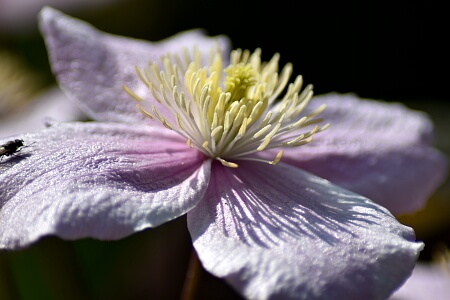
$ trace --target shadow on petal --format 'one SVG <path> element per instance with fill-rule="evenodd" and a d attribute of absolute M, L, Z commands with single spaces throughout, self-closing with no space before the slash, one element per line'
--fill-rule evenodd
<path fill-rule="evenodd" d="M 359 238 L 352 228 L 356 226 L 362 228 L 368 228 L 374 225 L 382 226 L 379 222 L 381 217 L 379 214 L 393 218 L 388 211 L 372 202 L 366 198 L 336 186 L 327 181 L 305 172 L 285 165 L 280 165 L 273 167 L 257 163 L 241 163 L 238 169 L 228 169 L 216 164 L 207 197 L 210 202 L 214 199 L 221 199 L 215 206 L 216 212 L 216 221 L 226 236 L 236 238 L 248 245 L 256 245 L 267 248 L 276 247 L 290 240 L 308 236 L 311 239 L 320 239 L 334 246 L 354 238 Z"/>

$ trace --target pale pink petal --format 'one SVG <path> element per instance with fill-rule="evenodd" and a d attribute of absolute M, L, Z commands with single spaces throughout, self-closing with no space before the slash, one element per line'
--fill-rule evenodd
<path fill-rule="evenodd" d="M 22 134 L 27 132 L 38 131 L 45 128 L 45 124 L 47 120 L 53 120 L 61 122 L 76 121 L 87 119 L 76 104 L 68 100 L 66 96 L 59 87 L 51 87 L 41 93 L 29 102 L 26 107 L 18 112 L 0 120 L 0 137 Z"/>
<path fill-rule="evenodd" d="M 425 263 L 422 262 L 417 264 L 411 276 L 401 288 L 394 293 L 390 299 L 393 300 L 424 300 L 428 299 L 433 300 L 446 300 L 450 299 L 450 270 L 437 264 Z"/>
<path fill-rule="evenodd" d="M 160 56 L 168 52 L 180 54 L 184 47 L 192 50 L 195 45 L 202 51 L 208 53 L 211 48 L 219 45 L 224 52 L 229 51 L 229 40 L 224 36 L 209 37 L 201 30 L 192 30 L 180 33 L 164 40 L 156 42 L 150 42 L 108 34 L 100 31 L 85 22 L 71 17 L 49 7 L 45 7 L 41 11 L 39 18 L 40 29 L 44 37 L 49 54 L 52 69 L 57 78 L 62 89 L 66 91 L 74 100 L 79 102 L 85 112 L 92 118 L 99 121 L 135 122 L 143 119 L 143 115 L 137 111 L 134 100 L 121 89 L 123 84 L 141 96 L 151 96 L 150 92 L 139 80 L 135 71 L 135 66 L 142 68 L 147 65 L 150 61 L 159 60 Z"/>
<path fill-rule="evenodd" d="M 132 127 L 125 125 L 101 123 L 73 123 L 69 124 L 57 124 L 41 132 L 19 136 L 27 146 L 17 153 L 20 157 L 3 157 L 0 166 L 0 243 L 0 248 L 18 248 L 26 246 L 45 235 L 55 235 L 67 239 L 90 237 L 101 239 L 119 239 L 140 230 L 158 225 L 186 213 L 190 209 L 201 199 L 209 180 L 210 167 L 208 163 L 203 163 L 203 157 L 196 151 L 188 147 L 173 132 L 143 127 Z M 7 141 L 1 140 L 1 145 Z"/>
<path fill-rule="evenodd" d="M 188 224 L 195 248 L 204 267 L 214 275 L 226 279 L 236 290 L 249 299 L 386 299 L 410 275 L 423 244 L 415 241 L 414 231 L 410 228 L 402 225 L 384 208 L 363 197 L 341 188 L 313 175 L 282 163 L 274 167 L 258 163 L 242 162 L 238 169 L 230 169 L 217 164 L 213 165 L 210 185 L 202 201 L 188 213 Z"/>
<path fill-rule="evenodd" d="M 433 126 L 426 114 L 411 110 L 400 104 L 361 99 L 352 94 L 329 94 L 315 97 L 311 103 L 311 110 L 323 103 L 327 103 L 327 108 L 322 115 L 326 122 L 331 123 L 331 127 L 313 137 L 313 141 L 309 144 L 296 149 L 286 149 L 282 161 L 314 173 L 354 192 L 361 194 L 386 207 L 394 214 L 414 212 L 420 208 L 446 177 L 448 166 L 444 155 L 432 147 L 432 138 Z"/>

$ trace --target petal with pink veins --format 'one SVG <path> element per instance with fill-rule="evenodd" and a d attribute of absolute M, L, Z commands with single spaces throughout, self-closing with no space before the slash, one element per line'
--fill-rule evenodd
<path fill-rule="evenodd" d="M 122 238 L 137 231 L 156 226 L 184 214 L 198 203 L 207 187 L 210 174 L 210 164 L 195 150 L 188 147 L 173 132 L 143 127 L 131 127 L 127 125 L 102 123 L 71 123 L 58 124 L 39 132 L 18 136 L 26 145 L 16 156 L 4 157 L 1 164 L 0 181 L 3 187 L 0 191 L 0 248 L 22 248 L 46 235 L 54 235 L 67 239 L 75 239 L 87 237 L 109 240 Z"/>
<path fill-rule="evenodd" d="M 421 208 L 429 197 L 445 179 L 448 171 L 448 163 L 446 157 L 432 146 L 432 138 L 433 125 L 425 113 L 411 110 L 400 104 L 361 99 L 351 94 L 328 94 L 314 97 L 309 109 L 313 109 L 324 102 L 328 106 L 320 116 L 332 125 L 326 130 L 314 136 L 310 144 L 294 149 L 285 149 L 282 161 L 306 170 L 354 192 L 365 196 L 389 209 L 393 214 L 410 213 Z"/>
<path fill-rule="evenodd" d="M 225 279 L 248 299 L 386 299 L 410 275 L 423 244 L 415 241 L 414 231 L 410 228 L 402 225 L 384 208 L 359 195 L 353 193 L 304 171 L 282 163 L 274 167 L 246 161 L 233 171 L 216 163 L 212 167 L 210 185 L 201 202 L 188 213 L 188 226 L 197 252 L 204 267 L 214 275 Z"/>

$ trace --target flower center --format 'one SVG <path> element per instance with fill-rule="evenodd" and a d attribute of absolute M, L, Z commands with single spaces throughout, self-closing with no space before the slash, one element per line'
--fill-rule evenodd
<path fill-rule="evenodd" d="M 303 81 L 301 76 L 297 76 L 294 82 L 287 85 L 292 71 L 292 65 L 288 64 L 278 73 L 279 54 L 275 54 L 269 62 L 261 63 L 261 49 L 252 53 L 238 49 L 231 52 L 230 64 L 223 69 L 223 58 L 218 48 L 211 53 L 209 63 L 202 65 L 202 54 L 195 48 L 192 58 L 186 50 L 183 59 L 169 54 L 163 56 L 160 63 L 152 63 L 143 70 L 136 68 L 137 74 L 142 82 L 148 87 L 154 99 L 144 100 L 124 85 L 124 90 L 138 102 L 137 108 L 148 117 L 157 119 L 166 127 L 177 132 L 186 138 L 188 145 L 196 148 L 208 156 L 218 160 L 224 165 L 230 167 L 238 167 L 237 160 L 253 160 L 276 164 L 282 157 L 284 147 L 297 147 L 311 142 L 313 135 L 328 128 L 329 124 L 318 126 L 323 120 L 315 117 L 326 108 L 323 104 L 307 115 L 301 114 L 313 96 L 311 84 L 301 91 Z M 266 160 L 258 156 L 259 152 L 275 148 L 279 150 L 273 160 Z M 287 90 L 282 98 L 278 97 L 287 86 Z"/>

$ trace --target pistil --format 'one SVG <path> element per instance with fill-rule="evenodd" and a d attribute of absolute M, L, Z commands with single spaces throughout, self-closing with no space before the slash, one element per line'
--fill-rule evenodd
<path fill-rule="evenodd" d="M 218 48 L 207 65 L 201 65 L 201 53 L 194 49 L 192 60 L 186 50 L 183 61 L 179 56 L 166 55 L 162 59 L 161 64 L 153 63 L 143 70 L 136 68 L 137 75 L 150 91 L 155 101 L 147 101 L 124 86 L 124 90 L 137 102 L 138 109 L 149 118 L 156 119 L 167 128 L 177 132 L 186 138 L 188 145 L 219 161 L 226 167 L 239 167 L 235 161 L 242 160 L 260 161 L 275 165 L 281 160 L 284 147 L 297 147 L 310 143 L 313 135 L 328 128 L 329 124 L 318 126 L 324 120 L 316 117 L 325 109 L 324 105 L 305 115 L 301 115 L 312 98 L 312 85 L 308 85 L 301 91 L 303 81 L 301 76 L 297 76 L 293 83 L 287 84 L 293 68 L 289 63 L 278 73 L 278 53 L 268 63 L 261 63 L 261 49 L 252 53 L 238 49 L 231 52 L 230 65 L 223 69 L 223 59 Z M 271 162 L 261 158 L 256 153 L 274 148 L 281 148 Z M 287 91 L 280 100 L 279 96 L 287 86 Z"/>

